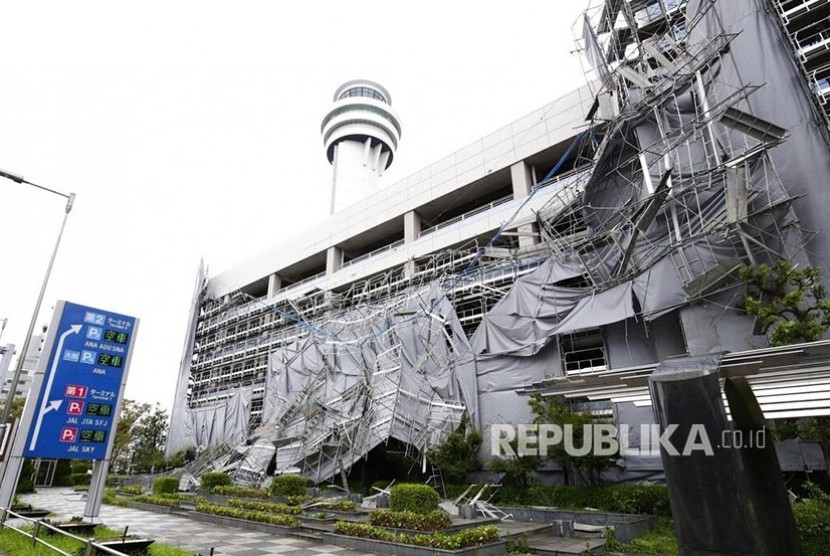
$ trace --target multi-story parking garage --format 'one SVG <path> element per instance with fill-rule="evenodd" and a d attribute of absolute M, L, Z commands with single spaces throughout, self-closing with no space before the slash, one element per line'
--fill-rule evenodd
<path fill-rule="evenodd" d="M 276 450 L 278 469 L 298 467 L 319 481 L 348 468 L 376 446 L 394 437 L 419 454 L 434 446 L 467 415 L 477 428 L 528 420 L 527 392 L 567 396 L 575 405 L 640 423 L 652 419 L 641 378 L 658 362 L 675 355 L 729 352 L 745 354 L 769 346 L 740 308 L 743 291 L 736 272 L 744 266 L 784 259 L 827 268 L 830 246 L 822 230 L 830 187 L 830 156 L 822 74 L 827 1 L 604 0 L 588 9 L 577 45 L 593 69 L 589 83 L 397 183 L 379 188 L 383 171 L 392 163 L 404 122 L 392 111 L 390 92 L 372 81 L 352 81 L 339 88 L 321 128 L 327 156 L 334 169 L 331 217 L 217 277 L 199 271 L 171 423 L 168 454 L 186 447 L 238 447 L 245 463 L 237 468 L 255 482 Z M 785 371 L 754 363 L 745 370 L 775 382 L 761 399 L 768 416 L 827 415 L 830 405 L 819 367 L 801 362 Z M 620 464 L 646 474 L 660 473 L 659 459 Z M 790 388 L 813 387 L 809 403 L 792 404 Z M 803 352 L 821 360 L 823 351 L 814 345 Z"/>

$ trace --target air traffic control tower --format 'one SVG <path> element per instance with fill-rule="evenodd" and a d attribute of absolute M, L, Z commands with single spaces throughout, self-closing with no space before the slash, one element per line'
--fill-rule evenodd
<path fill-rule="evenodd" d="M 378 182 L 383 173 L 392 163 L 401 135 L 401 128 L 398 117 L 391 109 L 391 97 L 386 89 L 377 83 L 367 80 L 351 80 L 338 87 L 333 97 L 334 103 L 322 121 L 321 130 L 328 159 L 333 167 L 333 172 L 330 214 L 334 214 L 379 190 Z"/>

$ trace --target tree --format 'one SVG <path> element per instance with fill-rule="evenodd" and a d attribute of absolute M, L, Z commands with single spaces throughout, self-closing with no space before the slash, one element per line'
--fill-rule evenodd
<path fill-rule="evenodd" d="M 481 466 L 478 457 L 478 450 L 483 440 L 481 434 L 472 427 L 466 412 L 457 430 L 449 434 L 445 440 L 436 448 L 428 453 L 428 459 L 441 470 L 442 476 L 450 482 L 463 482 L 469 474 L 479 470 Z"/>
<path fill-rule="evenodd" d="M 151 409 L 151 405 L 147 403 L 140 403 L 125 398 L 122 402 L 119 419 L 116 430 L 111 457 L 111 461 L 116 464 L 126 458 L 133 440 L 133 430 L 136 425 Z"/>
<path fill-rule="evenodd" d="M 545 424 L 559 425 L 564 430 L 566 426 L 571 425 L 573 433 L 573 446 L 581 448 L 586 440 L 585 432 L 589 426 L 603 422 L 595 419 L 589 411 L 579 412 L 573 411 L 567 399 L 556 396 L 533 395 L 529 402 L 532 411 L 535 416 L 534 423 L 538 425 Z M 595 455 L 591 449 L 586 455 L 577 456 L 569 454 L 566 450 L 565 441 L 551 447 L 548 451 L 548 456 L 562 463 L 566 485 L 579 478 L 589 484 L 596 484 L 600 482 L 600 476 L 602 471 L 610 466 L 615 461 L 612 457 Z"/>
<path fill-rule="evenodd" d="M 830 326 L 830 300 L 826 300 L 826 290 L 822 282 L 823 276 L 820 268 L 809 266 L 799 268 L 788 261 L 782 260 L 771 266 L 762 264 L 741 269 L 740 276 L 746 287 L 744 306 L 747 314 L 756 317 L 760 323 L 762 332 L 766 334 L 772 328 L 770 343 L 774 346 L 784 346 L 794 343 L 816 341 L 822 338 Z M 799 436 L 805 440 L 817 443 L 821 446 L 830 476 L 830 420 L 825 416 L 798 420 L 786 420 L 776 423 L 776 436 L 783 439 Z"/>
<path fill-rule="evenodd" d="M 774 346 L 782 346 L 800 342 L 807 342 L 819 340 L 830 326 L 830 300 L 827 300 L 825 287 L 822 283 L 822 272 L 820 268 L 809 266 L 800 268 L 783 259 L 771 266 L 763 264 L 743 268 L 739 274 L 746 287 L 744 307 L 747 314 L 756 317 L 760 324 L 762 333 L 766 334 L 771 330 L 770 343 Z"/>
<path fill-rule="evenodd" d="M 139 469 L 146 471 L 159 466 L 164 462 L 163 451 L 166 439 L 168 427 L 168 416 L 166 411 L 157 403 L 152 410 L 143 415 L 134 427 L 132 433 L 134 440 L 134 462 Z"/>
<path fill-rule="evenodd" d="M 13 398 L 11 407 L 10 412 L 10 416 L 17 419 L 20 419 L 22 415 L 26 400 L 26 396 L 20 396 Z"/>

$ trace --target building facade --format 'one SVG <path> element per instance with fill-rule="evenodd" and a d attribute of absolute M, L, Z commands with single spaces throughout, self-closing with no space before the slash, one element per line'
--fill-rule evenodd
<path fill-rule="evenodd" d="M 177 388 L 167 449 L 237 447 L 239 479 L 258 482 L 275 451 L 278 470 L 297 469 L 320 481 L 347 469 L 391 437 L 403 442 L 417 455 L 432 448 L 466 416 L 486 434 L 492 424 L 529 422 L 528 393 L 564 396 L 575 406 L 627 423 L 653 420 L 642 377 L 667 357 L 765 349 L 769 343 L 740 307 L 744 290 L 737 275 L 741 267 L 784 259 L 827 268 L 830 246 L 821 229 L 830 190 L 830 162 L 824 79 L 828 1 L 604 0 L 587 11 L 577 46 L 593 68 L 588 84 L 406 178 L 333 213 L 328 220 L 218 276 L 199 269 Z M 334 174 L 370 190 L 390 162 L 402 131 L 387 91 L 373 82 L 357 81 L 341 86 L 322 128 Z M 783 389 L 761 402 L 768 416 L 830 415 L 830 398 L 791 407 Z M 659 459 L 621 459 L 619 471 L 646 477 L 660 475 Z M 809 365 L 778 386 L 789 388 L 819 377 Z M 758 364 L 747 371 L 762 385 L 772 371 Z M 338 170 L 339 152 L 348 162 Z"/>
<path fill-rule="evenodd" d="M 33 335 L 29 344 L 28 352 L 26 355 L 16 389 L 13 397 L 27 396 L 31 386 L 31 382 L 35 372 L 46 333 L 45 328 L 40 335 Z M 0 390 L 0 396 L 4 399 L 8 396 L 13 377 L 14 369 L 13 365 L 8 365 L 2 384 L 2 390 Z M 9 362 L 15 352 L 14 345 L 5 346 L 9 354 Z M 4 369 L 1 362 L 0 364 L 0 370 Z M 0 348 L 0 353 L 3 353 L 2 348 Z"/>

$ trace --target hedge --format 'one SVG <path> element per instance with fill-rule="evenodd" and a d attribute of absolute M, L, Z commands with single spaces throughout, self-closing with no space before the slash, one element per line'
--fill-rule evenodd
<path fill-rule="evenodd" d="M 594 486 L 534 485 L 522 488 L 504 486 L 495 494 L 494 503 L 501 505 L 544 506 L 567 509 L 576 509 L 593 508 L 601 511 L 619 513 L 648 514 L 670 518 L 671 513 L 666 485 L 642 485 L 618 484 L 616 485 Z"/>
<path fill-rule="evenodd" d="M 211 492 L 218 495 L 258 499 L 265 499 L 270 495 L 267 491 L 259 489 L 234 485 L 220 485 L 212 488 Z"/>
<path fill-rule="evenodd" d="M 262 512 L 279 514 L 298 515 L 302 513 L 302 508 L 280 503 L 274 503 L 260 502 L 252 500 L 234 499 L 230 499 L 227 506 L 238 508 L 252 510 Z"/>
<path fill-rule="evenodd" d="M 306 494 L 306 489 L 312 484 L 310 480 L 300 475 L 291 474 L 274 476 L 270 488 L 271 495 L 277 495 L 286 497 L 291 496 L 302 496 Z"/>
<path fill-rule="evenodd" d="M 143 495 L 137 496 L 132 499 L 133 502 L 143 503 L 171 508 L 179 508 L 179 502 L 176 498 L 163 496 L 164 495 Z"/>
<path fill-rule="evenodd" d="M 439 510 L 431 512 L 427 514 L 417 514 L 410 512 L 388 511 L 375 511 L 370 514 L 370 524 L 376 526 L 430 532 L 448 528 L 452 525 L 452 521 L 448 515 Z"/>
<path fill-rule="evenodd" d="M 322 502 L 313 506 L 313 510 L 324 510 L 344 512 L 355 512 L 358 508 L 357 503 L 349 500 L 339 500 L 331 502 Z"/>
<path fill-rule="evenodd" d="M 73 486 L 86 486 L 90 485 L 91 479 L 91 475 L 85 473 L 72 473 L 70 476 L 70 481 Z"/>
<path fill-rule="evenodd" d="M 467 529 L 448 535 L 440 533 L 422 534 L 416 534 L 398 533 L 363 523 L 359 523 L 339 521 L 336 525 L 334 533 L 343 535 L 425 547 L 437 549 L 454 550 L 493 543 L 499 541 L 498 528 L 491 525 Z"/>
<path fill-rule="evenodd" d="M 426 485 L 420 484 L 398 484 L 391 487 L 390 502 L 390 508 L 394 511 L 406 511 L 418 514 L 426 514 L 438 510 L 440 499 L 437 492 L 432 488 Z"/>
<path fill-rule="evenodd" d="M 179 483 L 179 479 L 172 477 L 160 477 L 154 480 L 152 490 L 153 494 L 173 494 L 178 491 Z"/>
<path fill-rule="evenodd" d="M 116 489 L 119 494 L 132 495 L 140 495 L 144 494 L 144 489 L 139 485 L 125 485 Z"/>
<path fill-rule="evenodd" d="M 300 525 L 300 521 L 291 516 L 283 514 L 272 514 L 250 510 L 219 505 L 205 504 L 198 504 L 195 511 L 208 514 L 235 518 L 281 526 L 295 527 Z"/>
<path fill-rule="evenodd" d="M 218 486 L 227 486 L 232 484 L 229 475 L 223 472 L 206 472 L 201 477 L 201 488 L 209 491 Z"/>

